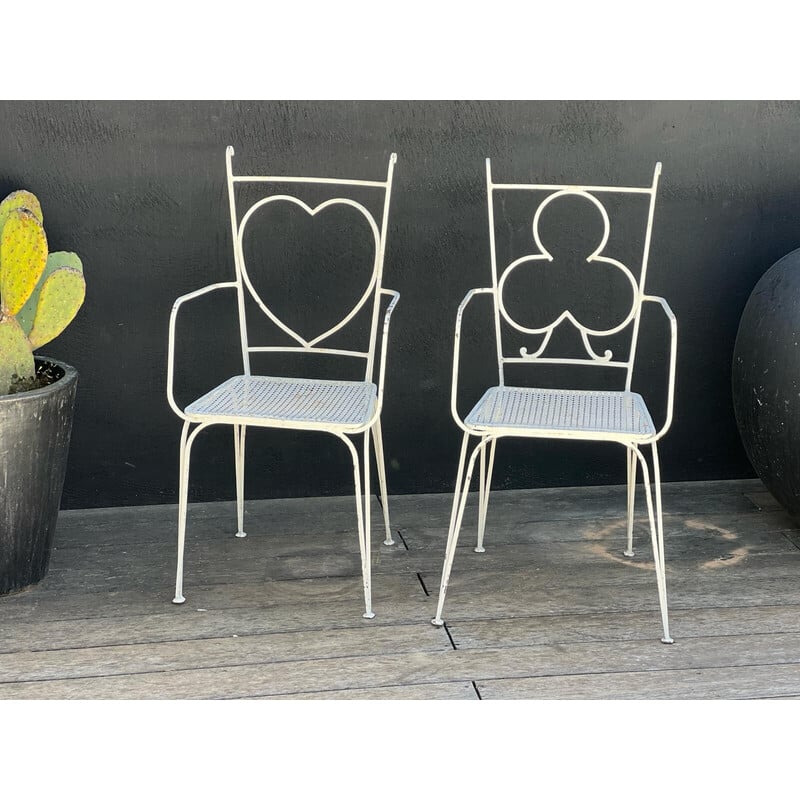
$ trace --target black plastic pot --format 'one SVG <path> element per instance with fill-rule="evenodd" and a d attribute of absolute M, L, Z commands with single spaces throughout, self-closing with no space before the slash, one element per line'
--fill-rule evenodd
<path fill-rule="evenodd" d="M 40 581 L 47 573 L 65 476 L 78 375 L 73 367 L 49 358 L 36 358 L 37 363 L 49 363 L 64 374 L 48 387 L 0 397 L 0 595 L 24 588 Z"/>

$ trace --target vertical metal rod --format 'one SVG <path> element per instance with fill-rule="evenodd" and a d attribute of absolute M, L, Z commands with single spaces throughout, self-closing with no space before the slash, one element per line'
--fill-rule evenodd
<path fill-rule="evenodd" d="M 462 439 L 462 444 L 457 471 L 457 475 L 454 490 L 454 496 L 450 519 L 448 525 L 448 531 L 452 530 L 457 511 L 459 501 L 461 485 L 463 478 L 463 472 L 466 461 L 466 454 L 469 438 L 469 433 L 465 433 Z"/>
<path fill-rule="evenodd" d="M 645 458 L 639 450 L 635 449 L 634 451 L 641 465 L 651 532 L 651 537 L 662 622 L 664 635 L 660 641 L 670 644 L 674 642 L 669 633 L 665 573 L 663 556 L 659 544 L 658 530 L 655 518 L 652 499 L 649 472 Z"/>
<path fill-rule="evenodd" d="M 198 434 L 211 423 L 201 423 L 189 434 L 190 423 L 188 419 L 184 424 L 181 437 L 179 465 L 180 474 L 179 478 L 178 539 L 178 547 L 176 577 L 176 590 L 173 602 L 179 605 L 185 601 L 182 591 L 183 583 L 183 570 L 186 524 L 188 505 L 188 490 L 191 449 L 194 441 Z"/>
<path fill-rule="evenodd" d="M 362 567 L 366 612 L 362 615 L 369 620 L 375 616 L 372 610 L 371 595 L 371 522 L 370 503 L 371 499 L 370 492 L 370 431 L 365 431 L 363 438 L 363 453 L 364 465 L 363 469 L 364 481 L 364 559 Z"/>
<path fill-rule="evenodd" d="M 488 459 L 488 466 L 485 471 L 484 476 L 484 465 L 486 461 L 486 452 L 484 449 L 481 459 L 481 482 L 482 486 L 479 513 L 477 544 L 474 550 L 477 554 L 485 552 L 483 545 L 491 484 L 495 453 L 497 439 L 492 439 Z"/>
<path fill-rule="evenodd" d="M 451 514 L 448 526 L 448 539 L 446 544 L 445 557 L 445 564 L 452 560 L 451 555 L 451 551 L 455 546 L 454 540 L 457 540 L 458 534 L 456 530 L 455 523 L 460 505 L 466 459 L 466 454 L 469 438 L 469 434 L 465 432 L 462 442 L 456 479 L 454 489 L 454 493 Z M 443 624 L 438 613 L 436 618 L 440 621 L 432 620 L 433 624 L 439 625 Z"/>
<path fill-rule="evenodd" d="M 486 472 L 486 466 L 487 454 L 485 448 L 481 453 L 479 467 L 479 483 L 478 492 L 479 496 L 478 501 L 478 535 L 480 539 L 480 527 L 483 509 Z"/>
<path fill-rule="evenodd" d="M 657 444 L 653 440 L 652 449 L 655 492 L 656 506 L 656 516 L 658 528 L 659 552 L 660 552 L 662 572 L 665 574 L 665 558 L 664 547 L 663 524 L 663 518 L 661 492 L 660 459 L 658 455 Z"/>
<path fill-rule="evenodd" d="M 234 254 L 234 262 L 237 286 L 237 299 L 238 305 L 240 337 L 242 352 L 244 375 L 251 375 L 247 332 L 246 313 L 244 303 L 244 292 L 242 280 L 242 274 L 241 255 L 239 251 L 238 221 L 235 200 L 232 161 L 235 149 L 229 145 L 226 149 L 226 170 L 232 237 L 232 243 Z"/>
<path fill-rule="evenodd" d="M 645 283 L 648 264 L 657 189 L 662 167 L 661 162 L 657 162 L 654 169 L 654 174 L 650 194 L 647 223 L 643 248 L 642 266 L 638 283 L 638 292 L 636 300 L 638 307 L 634 323 L 629 354 L 629 362 L 625 387 L 625 391 L 631 391 L 632 380 L 637 347 L 643 299 L 645 292 Z"/>
<path fill-rule="evenodd" d="M 365 535 L 364 507 L 362 499 L 362 482 L 358 451 L 353 443 L 345 434 L 336 434 L 345 443 L 350 452 L 353 464 L 359 547 L 362 565 L 362 575 L 365 599 L 365 609 L 364 617 L 370 619 L 375 616 L 372 611 L 370 577 L 370 564 L 368 560 L 367 543 Z M 365 435 L 365 439 L 368 443 L 368 431 Z"/>
<path fill-rule="evenodd" d="M 499 385 L 504 386 L 504 365 L 500 319 L 500 307 L 497 288 L 498 288 L 497 262 L 495 240 L 494 205 L 494 197 L 491 173 L 491 158 L 486 158 L 486 177 L 490 248 L 490 255 L 492 271 L 492 286 L 494 290 L 493 300 L 496 338 L 496 347 L 498 363 Z"/>
<path fill-rule="evenodd" d="M 389 160 L 383 210 L 381 222 L 379 249 L 376 265 L 375 293 L 373 301 L 373 310 L 367 362 L 365 372 L 365 380 L 370 382 L 374 366 L 375 349 L 377 341 L 377 328 L 378 316 L 381 300 L 381 293 L 383 269 L 387 236 L 388 220 L 392 188 L 394 167 L 397 160 L 397 153 L 392 153 Z"/>
<path fill-rule="evenodd" d="M 236 537 L 243 538 L 247 535 L 244 529 L 244 487 L 245 465 L 245 439 L 247 426 L 243 424 L 241 425 L 234 425 L 234 439 L 235 459 L 236 481 L 237 505 L 237 528 Z"/>
<path fill-rule="evenodd" d="M 442 626 L 444 623 L 441 617 L 458 539 L 476 458 L 485 448 L 486 440 L 481 440 L 476 446 L 471 455 L 468 463 L 467 472 L 459 498 L 458 489 L 454 501 L 454 512 L 457 504 L 458 510 L 454 521 L 449 532 L 445 560 L 440 587 L 436 616 L 431 622 L 437 626 Z M 463 468 L 463 463 L 459 466 Z"/>
<path fill-rule="evenodd" d="M 390 524 L 388 506 L 388 501 L 387 484 L 380 418 L 379 417 L 372 429 L 372 433 L 376 456 L 377 467 L 381 496 L 381 500 L 386 536 L 383 544 L 390 546 L 395 543 L 393 539 Z"/>
<path fill-rule="evenodd" d="M 627 557 L 633 557 L 635 554 L 633 550 L 633 530 L 635 498 L 636 472 L 636 458 L 632 449 L 626 448 L 627 468 L 627 546 L 623 553 Z"/>
<path fill-rule="evenodd" d="M 178 501 L 178 535 L 176 581 L 176 587 L 173 603 L 180 604 L 186 602 L 182 592 L 183 580 L 183 568 L 187 507 L 188 482 L 186 465 L 188 460 L 186 451 L 188 434 L 191 424 L 187 419 L 182 428 L 179 453 L 179 478 Z"/>

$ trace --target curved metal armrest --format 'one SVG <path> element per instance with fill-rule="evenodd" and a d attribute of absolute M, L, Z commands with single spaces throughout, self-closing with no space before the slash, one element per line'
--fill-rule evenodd
<path fill-rule="evenodd" d="M 667 431 L 671 425 L 673 416 L 674 392 L 676 368 L 677 340 L 677 321 L 674 313 L 666 300 L 663 297 L 646 295 L 642 297 L 643 302 L 651 302 L 660 305 L 670 324 L 671 339 L 668 394 L 667 410 L 665 423 L 655 436 L 656 440 L 661 438 Z"/>
<path fill-rule="evenodd" d="M 175 324 L 179 308 L 184 303 L 221 288 L 238 288 L 238 282 L 223 282 L 210 285 L 181 296 L 174 302 L 171 313 L 169 325 L 167 377 L 167 399 L 173 411 L 183 419 L 187 419 L 185 415 L 175 402 L 173 391 L 174 369 L 174 352 Z"/>
<path fill-rule="evenodd" d="M 466 432 L 468 430 L 458 413 L 457 408 L 458 375 L 459 369 L 461 325 L 463 315 L 466 308 L 476 294 L 494 294 L 494 288 L 480 288 L 470 290 L 465 296 L 458 308 L 455 326 L 455 330 L 453 364 L 453 372 L 451 390 L 451 412 L 456 424 Z"/>
<path fill-rule="evenodd" d="M 385 369 L 389 327 L 392 314 L 400 298 L 399 292 L 393 290 L 382 288 L 378 293 L 392 298 L 385 312 L 382 331 L 381 350 L 378 379 L 377 384 L 378 390 L 377 407 L 377 414 L 379 414 L 382 407 Z"/>

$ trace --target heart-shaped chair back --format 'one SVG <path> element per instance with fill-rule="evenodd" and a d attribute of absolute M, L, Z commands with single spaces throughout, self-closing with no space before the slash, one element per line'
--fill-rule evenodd
<path fill-rule="evenodd" d="M 240 331 L 246 371 L 250 372 L 250 354 L 255 352 L 308 353 L 347 356 L 365 361 L 366 376 L 371 375 L 375 354 L 378 315 L 393 171 L 396 155 L 390 157 L 386 181 L 352 179 L 278 176 L 234 175 L 232 166 L 233 148 L 228 146 L 226 153 L 230 213 L 239 301 Z M 334 313 L 333 322 L 322 323 L 312 330 L 299 330 L 274 308 L 270 297 L 261 291 L 258 276 L 252 273 L 246 257 L 245 241 L 254 220 L 273 209 L 287 206 L 314 222 L 344 211 L 348 211 L 354 234 L 365 237 L 370 247 L 371 262 L 350 306 Z M 382 215 L 379 223 L 367 207 L 351 197 L 333 196 L 313 206 L 295 195 L 277 191 L 275 187 L 294 184 L 318 187 L 331 187 L 334 192 L 341 192 L 341 187 L 367 187 L 382 191 Z M 249 298 L 283 335 L 280 340 L 291 344 L 249 344 L 246 307 Z M 368 340 L 363 348 L 355 349 L 329 346 L 329 341 L 359 315 L 364 308 L 371 309 L 371 322 Z M 265 190 L 260 198 L 243 210 L 237 207 L 237 186 L 245 183 L 262 185 Z M 313 306 L 316 296 L 322 294 L 312 282 L 301 292 L 293 291 L 294 299 Z M 312 307 L 311 313 L 304 309 L 312 327 L 319 318 L 330 314 L 315 314 Z M 343 283 L 352 276 L 342 275 Z M 330 299 L 323 295 L 321 303 Z"/>

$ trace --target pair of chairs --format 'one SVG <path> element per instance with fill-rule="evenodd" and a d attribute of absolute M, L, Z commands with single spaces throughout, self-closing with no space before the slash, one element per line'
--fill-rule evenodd
<path fill-rule="evenodd" d="M 616 442 L 625 448 L 627 468 L 627 556 L 633 556 L 634 497 L 638 464 L 645 490 L 664 642 L 671 643 L 668 621 L 658 441 L 670 427 L 673 409 L 677 332 L 676 319 L 665 299 L 644 292 L 660 163 L 656 165 L 652 185 L 641 187 L 494 183 L 488 158 L 486 170 L 492 286 L 470 290 L 459 306 L 456 319 L 451 400 L 452 415 L 463 435 L 437 608 L 433 625 L 443 625 L 442 612 L 475 465 L 480 461 L 477 552 L 482 552 L 496 444 L 503 437 L 543 438 Z M 382 287 L 382 279 L 395 155 L 391 155 L 385 181 L 234 175 L 232 165 L 233 147 L 226 148 L 227 187 L 234 252 L 235 280 L 213 284 L 178 298 L 173 307 L 169 328 L 167 392 L 170 407 L 184 421 L 180 443 L 177 577 L 174 603 L 183 603 L 183 569 L 190 456 L 195 437 L 210 425 L 225 424 L 233 427 L 237 496 L 237 534 L 243 538 L 245 436 L 249 426 L 328 432 L 343 441 L 352 458 L 366 619 L 374 617 L 371 596 L 370 438 L 374 448 L 384 520 L 386 545 L 394 545 L 389 521 L 386 477 L 380 421 L 383 396 L 389 323 L 400 294 Z M 291 203 L 313 216 L 336 204 L 352 207 L 362 216 L 375 248 L 371 279 L 355 306 L 329 330 L 308 340 L 284 323 L 259 295 L 248 272 L 243 244 L 248 224 L 259 209 L 270 203 Z M 540 222 L 543 211 L 562 198 L 579 198 L 598 210 L 602 226 L 600 240 L 580 268 L 603 269 L 630 297 L 630 307 L 615 319 L 596 328 L 567 308 L 540 325 L 522 324 L 517 308 L 508 306 L 507 284 L 519 276 L 520 267 L 539 280 L 552 268 L 553 256 L 541 240 Z M 222 288 L 233 290 L 238 303 L 243 371 L 181 409 L 173 396 L 175 325 L 179 309 L 185 302 Z M 457 406 L 462 316 L 477 294 L 491 299 L 499 379 L 463 419 Z M 631 390 L 643 304 L 656 304 L 668 318 L 671 332 L 666 420 L 658 429 L 641 395 Z M 350 381 L 263 376 L 251 373 L 250 354 L 261 353 L 314 353 L 360 360 L 364 367 L 364 380 Z M 533 215 L 532 232 L 537 251 L 499 268 L 495 234 L 495 202 L 499 195 L 524 192 L 543 196 Z M 638 276 L 620 261 L 603 254 L 610 236 L 610 217 L 599 197 L 611 193 L 643 196 L 648 206 Z M 505 384 L 508 365 L 549 365 L 612 368 L 625 376 L 624 389 L 617 391 L 523 387 Z M 371 188 L 383 193 L 380 224 L 364 205 L 346 197 L 332 197 L 313 207 L 293 195 L 272 192 L 252 203 L 241 216 L 236 201 L 238 184 L 288 185 L 299 184 Z M 250 345 L 244 300 L 248 297 L 294 343 L 274 346 Z M 329 348 L 323 344 L 348 325 L 366 307 L 371 321 L 366 349 Z M 562 357 L 546 355 L 555 331 L 565 322 L 578 332 L 584 353 Z M 616 358 L 610 349 L 597 353 L 591 340 L 623 333 L 630 334 L 624 355 Z M 537 338 L 532 352 L 525 345 L 510 356 L 504 346 L 508 332 Z M 649 444 L 652 463 L 652 490 L 650 468 L 642 449 Z"/>

